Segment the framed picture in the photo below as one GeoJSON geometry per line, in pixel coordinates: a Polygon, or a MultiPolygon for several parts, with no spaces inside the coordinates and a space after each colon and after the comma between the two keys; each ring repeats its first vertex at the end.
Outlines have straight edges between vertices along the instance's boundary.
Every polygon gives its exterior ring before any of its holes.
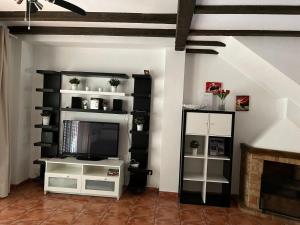
{"type": "Polygon", "coordinates": [[[248,96],[236,96],[236,111],[249,111],[249,105],[250,97],[248,96]]]}
{"type": "Polygon", "coordinates": [[[220,82],[206,82],[206,86],[205,91],[207,93],[211,93],[215,94],[218,91],[222,89],[222,83],[220,82]]]}
{"type": "Polygon", "coordinates": [[[217,138],[211,137],[209,141],[209,155],[212,156],[224,156],[225,154],[225,142],[224,138],[217,138]]]}

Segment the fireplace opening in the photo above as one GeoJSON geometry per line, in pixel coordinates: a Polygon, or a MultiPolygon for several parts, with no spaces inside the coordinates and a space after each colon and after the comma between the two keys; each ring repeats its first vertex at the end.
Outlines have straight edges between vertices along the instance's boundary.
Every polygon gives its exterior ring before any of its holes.
{"type": "Polygon", "coordinates": [[[300,166],[290,164],[267,161],[264,161],[263,173],[261,183],[260,208],[264,212],[269,212],[295,218],[300,219],[300,166]]]}

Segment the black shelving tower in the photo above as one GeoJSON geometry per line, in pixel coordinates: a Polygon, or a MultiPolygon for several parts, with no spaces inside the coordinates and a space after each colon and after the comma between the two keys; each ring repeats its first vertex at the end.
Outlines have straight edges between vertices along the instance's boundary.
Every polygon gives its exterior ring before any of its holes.
{"type": "MultiPolygon", "coordinates": [[[[59,153],[59,139],[60,131],[59,127],[60,119],[60,109],[61,97],[60,93],[62,78],[60,72],[45,70],[36,70],[38,74],[43,76],[43,88],[36,88],[36,92],[39,92],[43,94],[43,100],[41,106],[36,106],[35,109],[41,111],[51,111],[50,124],[46,126],[42,124],[35,124],[34,127],[42,130],[41,131],[41,138],[39,142],[34,143],[34,146],[41,148],[41,158],[48,158],[57,157],[59,153]]],[[[43,181],[45,170],[45,161],[35,160],[34,163],[40,165],[40,175],[39,179],[43,181]]]]}
{"type": "Polygon", "coordinates": [[[36,91],[43,93],[43,99],[42,106],[36,106],[35,109],[42,111],[51,111],[50,126],[45,126],[41,124],[36,124],[34,128],[38,128],[42,129],[41,134],[41,138],[40,142],[34,143],[34,146],[41,146],[41,158],[57,157],[59,152],[59,136],[60,128],[59,130],[60,117],[60,113],[59,108],[60,110],[61,97],[60,93],[61,85],[61,72],[42,70],[38,70],[37,73],[43,75],[44,79],[43,80],[43,88],[37,88],[36,91]]]}
{"type": "Polygon", "coordinates": [[[132,76],[134,80],[134,93],[132,94],[133,98],[133,110],[131,114],[133,115],[131,135],[131,146],[130,150],[131,154],[131,159],[139,163],[139,168],[129,168],[130,174],[130,179],[128,187],[130,191],[135,193],[139,193],[143,192],[146,186],[147,182],[147,176],[152,174],[152,170],[148,170],[148,154],[149,140],[150,116],[151,98],[151,94],[152,80],[150,75],[145,75],[133,74],[132,76]],[[144,126],[143,131],[137,131],[134,121],[138,116],[144,118],[144,126]]]}

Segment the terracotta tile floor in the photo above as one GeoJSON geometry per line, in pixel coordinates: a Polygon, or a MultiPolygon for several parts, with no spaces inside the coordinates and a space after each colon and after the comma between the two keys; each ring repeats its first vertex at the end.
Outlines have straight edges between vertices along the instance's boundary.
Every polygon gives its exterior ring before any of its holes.
{"type": "Polygon", "coordinates": [[[27,182],[14,188],[8,198],[0,199],[0,224],[23,225],[57,225],[61,224],[84,225],[286,225],[292,223],[270,218],[262,218],[242,212],[235,206],[228,208],[221,208],[204,206],[184,205],[178,204],[178,198],[173,194],[159,194],[155,191],[148,191],[141,195],[137,196],[125,193],[119,201],[109,198],[94,197],[70,195],[56,194],[47,194],[45,197],[41,185],[34,182],[27,182]]]}

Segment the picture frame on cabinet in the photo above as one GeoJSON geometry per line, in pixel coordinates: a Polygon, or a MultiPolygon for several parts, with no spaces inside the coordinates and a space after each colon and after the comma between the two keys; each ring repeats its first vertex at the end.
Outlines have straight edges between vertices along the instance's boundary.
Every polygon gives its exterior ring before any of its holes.
{"type": "Polygon", "coordinates": [[[205,92],[207,93],[211,93],[215,94],[220,90],[222,89],[222,82],[206,82],[205,92]]]}
{"type": "Polygon", "coordinates": [[[241,96],[236,96],[236,111],[249,111],[250,100],[250,96],[244,95],[239,95],[241,96]]]}

